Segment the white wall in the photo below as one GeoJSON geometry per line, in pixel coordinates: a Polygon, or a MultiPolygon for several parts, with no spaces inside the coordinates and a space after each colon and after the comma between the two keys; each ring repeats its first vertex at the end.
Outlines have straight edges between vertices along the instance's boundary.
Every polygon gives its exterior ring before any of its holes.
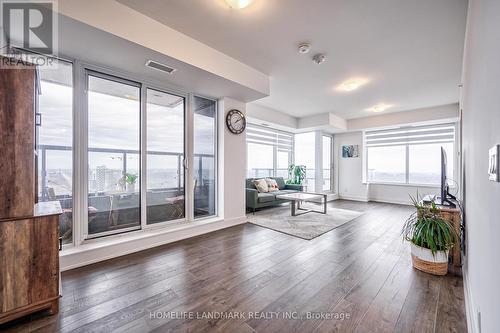
{"type": "Polygon", "coordinates": [[[439,122],[456,122],[459,117],[459,110],[458,103],[445,105],[404,111],[366,117],[351,119],[347,120],[347,126],[348,130],[360,130],[372,128],[379,128],[412,124],[425,124],[439,122]]]}
{"type": "Polygon", "coordinates": [[[282,112],[263,106],[254,102],[247,104],[247,118],[253,122],[259,124],[266,123],[270,125],[274,128],[283,130],[288,131],[292,131],[296,129],[298,125],[298,119],[292,116],[282,112]]]}
{"type": "Polygon", "coordinates": [[[228,111],[232,109],[236,109],[244,113],[246,112],[246,104],[229,98],[224,98],[219,100],[219,140],[223,140],[220,145],[219,158],[219,200],[222,200],[219,207],[225,220],[231,221],[234,220],[246,220],[245,215],[245,187],[246,165],[246,143],[245,134],[235,135],[230,132],[225,125],[225,118],[228,111]]]}
{"type": "Polygon", "coordinates": [[[500,0],[470,0],[469,5],[464,64],[462,99],[463,121],[463,137],[465,204],[466,220],[466,247],[467,251],[464,268],[464,278],[466,285],[466,298],[471,332],[500,332],[500,284],[498,283],[500,275],[500,183],[489,182],[487,173],[488,149],[500,142],[500,0]],[[481,313],[479,321],[478,311],[481,313]]]}
{"type": "Polygon", "coordinates": [[[338,187],[339,198],[364,201],[376,201],[406,204],[410,203],[409,195],[416,196],[418,190],[419,195],[434,194],[439,194],[439,188],[434,187],[399,185],[371,184],[363,184],[363,167],[364,157],[362,132],[347,132],[349,133],[335,134],[334,141],[335,181],[338,187]],[[359,145],[360,158],[342,158],[341,151],[343,145],[359,145]]]}

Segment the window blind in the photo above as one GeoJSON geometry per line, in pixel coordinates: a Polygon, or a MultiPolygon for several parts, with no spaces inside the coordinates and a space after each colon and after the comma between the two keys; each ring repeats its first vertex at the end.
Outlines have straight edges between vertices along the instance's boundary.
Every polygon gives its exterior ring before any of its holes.
{"type": "Polygon", "coordinates": [[[265,144],[277,147],[278,151],[282,151],[291,152],[293,149],[293,134],[276,130],[255,125],[248,123],[246,131],[246,137],[247,143],[265,144]]]}
{"type": "Polygon", "coordinates": [[[453,143],[455,140],[455,124],[442,124],[438,125],[416,126],[392,129],[385,130],[367,131],[365,133],[365,143],[366,147],[392,146],[401,145],[410,145],[430,143],[453,143]]]}

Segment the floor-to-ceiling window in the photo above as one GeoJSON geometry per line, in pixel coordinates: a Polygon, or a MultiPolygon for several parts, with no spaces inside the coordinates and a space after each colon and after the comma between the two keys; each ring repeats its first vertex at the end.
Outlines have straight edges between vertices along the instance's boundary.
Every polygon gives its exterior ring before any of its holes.
{"type": "Polygon", "coordinates": [[[87,72],[88,133],[88,235],[122,231],[126,229],[136,229],[140,227],[140,145],[141,103],[140,84],[93,72],[87,72]]]}
{"type": "Polygon", "coordinates": [[[306,133],[300,133],[295,135],[295,151],[294,156],[296,165],[302,165],[306,167],[306,179],[305,184],[308,190],[306,191],[315,192],[316,184],[316,177],[315,173],[316,165],[316,158],[315,160],[316,148],[315,140],[316,132],[308,132],[306,133]]]}
{"type": "Polygon", "coordinates": [[[187,110],[187,99],[190,95],[150,87],[146,82],[123,78],[116,73],[110,74],[95,67],[53,59],[57,65],[50,68],[40,68],[41,94],[38,99],[38,107],[36,135],[37,153],[37,201],[59,201],[63,209],[60,224],[60,231],[64,243],[72,243],[76,238],[78,245],[87,238],[93,238],[146,228],[153,224],[155,229],[162,226],[158,223],[217,215],[217,103],[213,100],[196,96],[192,97],[191,111],[187,110]],[[187,113],[192,111],[193,126],[186,126],[187,113]],[[73,126],[76,133],[75,139],[81,149],[73,149],[73,126]],[[188,156],[186,148],[192,139],[193,151],[188,156]],[[186,188],[188,174],[192,180],[192,188],[186,188]],[[187,162],[191,158],[194,166],[188,169],[187,162]],[[78,73],[73,85],[74,72],[78,73]]]}
{"type": "Polygon", "coordinates": [[[193,175],[194,181],[194,214],[195,218],[214,215],[216,214],[216,153],[216,113],[217,105],[215,101],[195,95],[193,99],[194,123],[194,171],[193,175]]]}
{"type": "Polygon", "coordinates": [[[332,149],[332,145],[333,137],[324,135],[322,137],[322,156],[323,172],[322,176],[323,178],[322,191],[331,191],[332,187],[332,149]]]}
{"type": "Polygon", "coordinates": [[[60,235],[65,243],[72,243],[73,227],[73,161],[72,157],[73,151],[73,68],[72,63],[55,59],[51,59],[55,66],[39,68],[40,82],[40,94],[38,98],[37,135],[37,164],[38,170],[37,183],[38,202],[59,200],[63,211],[60,217],[60,235]]]}
{"type": "Polygon", "coordinates": [[[146,89],[147,133],[147,192],[146,196],[147,214],[147,224],[154,224],[184,218],[185,214],[185,185],[184,165],[185,145],[184,140],[185,98],[153,89],[146,89]]]}

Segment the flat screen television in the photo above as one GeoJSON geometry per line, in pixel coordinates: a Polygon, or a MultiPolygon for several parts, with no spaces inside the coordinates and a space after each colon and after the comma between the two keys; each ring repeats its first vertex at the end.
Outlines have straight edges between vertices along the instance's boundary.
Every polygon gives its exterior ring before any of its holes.
{"type": "Polygon", "coordinates": [[[454,196],[449,193],[449,184],[448,186],[446,171],[447,173],[447,157],[446,152],[442,146],[441,149],[441,196],[439,202],[441,205],[445,205],[453,207],[456,207],[455,203],[450,199],[457,200],[454,196]]]}

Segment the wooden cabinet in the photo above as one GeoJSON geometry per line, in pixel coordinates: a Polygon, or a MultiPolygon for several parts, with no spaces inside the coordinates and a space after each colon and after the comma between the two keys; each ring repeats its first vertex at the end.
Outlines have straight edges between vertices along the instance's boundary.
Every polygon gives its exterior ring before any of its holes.
{"type": "Polygon", "coordinates": [[[51,309],[51,313],[57,313],[58,309],[59,289],[59,261],[58,222],[61,211],[59,202],[38,203],[35,207],[35,215],[30,219],[7,220],[0,221],[0,264],[2,268],[0,272],[0,324],[33,312],[44,309],[51,309]]]}
{"type": "Polygon", "coordinates": [[[0,159],[0,253],[0,324],[42,309],[49,309],[55,314],[58,310],[59,288],[59,226],[58,221],[61,210],[59,202],[48,202],[35,204],[35,186],[36,182],[35,171],[35,131],[34,124],[36,101],[36,69],[30,65],[9,64],[3,61],[0,70],[0,144],[2,155],[0,159]]]}

